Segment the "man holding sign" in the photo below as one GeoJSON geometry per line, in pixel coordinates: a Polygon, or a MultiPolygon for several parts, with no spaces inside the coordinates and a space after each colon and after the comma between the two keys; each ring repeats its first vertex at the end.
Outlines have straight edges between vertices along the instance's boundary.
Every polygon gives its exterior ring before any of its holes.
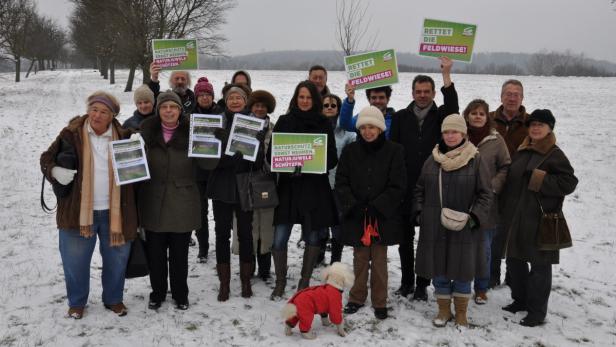
{"type": "MultiPolygon", "coordinates": [[[[189,87],[191,83],[190,75],[188,71],[177,70],[172,72],[169,81],[169,85],[173,92],[177,94],[182,102],[183,110],[185,114],[191,113],[195,104],[195,96],[193,91],[189,87]]],[[[158,78],[161,68],[154,60],[150,65],[150,80],[148,85],[155,95],[155,100],[160,92],[160,83],[158,78]]]]}
{"type": "MultiPolygon", "coordinates": [[[[417,75],[414,79],[412,85],[412,96],[413,100],[407,107],[395,113],[392,117],[390,135],[391,140],[404,145],[407,177],[407,189],[402,210],[410,214],[414,188],[424,163],[441,137],[441,125],[445,117],[453,113],[459,113],[458,96],[450,75],[453,61],[446,57],[440,57],[443,85],[441,89],[445,105],[437,106],[434,101],[436,93],[434,80],[430,77],[425,75],[417,75]]],[[[407,215],[404,219],[408,222],[409,233],[405,233],[407,239],[400,244],[399,249],[402,271],[402,283],[400,289],[395,293],[404,296],[414,292],[414,300],[427,300],[426,288],[430,283],[429,279],[417,277],[417,288],[415,288],[414,271],[414,253],[413,240],[415,232],[414,226],[418,225],[416,216],[407,215]]]]}

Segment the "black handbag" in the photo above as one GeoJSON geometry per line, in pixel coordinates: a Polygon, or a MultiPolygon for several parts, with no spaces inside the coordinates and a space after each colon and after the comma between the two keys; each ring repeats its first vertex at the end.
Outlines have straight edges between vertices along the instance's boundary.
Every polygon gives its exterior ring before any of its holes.
{"type": "Polygon", "coordinates": [[[236,177],[237,187],[239,195],[240,204],[243,211],[251,211],[257,209],[275,208],[279,203],[275,180],[273,174],[260,171],[256,172],[249,171],[251,172],[237,174],[236,177]]]}
{"type": "Polygon", "coordinates": [[[537,245],[539,250],[544,251],[549,251],[558,250],[570,247],[572,247],[572,239],[568,225],[562,211],[546,213],[538,197],[537,198],[541,211],[541,215],[539,223],[539,228],[537,238],[537,245]]]}
{"type": "MultiPolygon", "coordinates": [[[[561,208],[556,212],[545,212],[538,195],[535,195],[537,201],[540,208],[541,214],[539,221],[539,226],[537,234],[537,246],[540,251],[552,251],[567,248],[572,246],[572,240],[568,226],[561,208]]],[[[536,166],[535,168],[537,168],[557,149],[553,147],[536,166]]]]}
{"type": "MultiPolygon", "coordinates": [[[[56,156],[56,166],[74,170],[77,169],[77,158],[74,147],[63,139],[61,139],[60,146],[58,153],[56,156]]],[[[51,184],[56,200],[63,198],[69,195],[73,185],[74,181],[72,181],[67,185],[63,185],[58,182],[54,181],[51,184]]],[[[44,197],[45,176],[43,174],[40,200],[42,209],[47,213],[54,213],[57,205],[51,208],[46,204],[44,197]]]]}
{"type": "Polygon", "coordinates": [[[125,272],[125,278],[129,279],[134,278],[143,277],[149,275],[149,270],[147,258],[145,248],[145,241],[138,235],[131,245],[131,249],[125,272]]]}
{"type": "MultiPolygon", "coordinates": [[[[56,157],[56,165],[63,168],[75,170],[77,169],[77,158],[74,147],[62,139],[60,149],[56,157]]],[[[74,180],[67,185],[63,185],[57,182],[53,182],[52,186],[54,193],[58,199],[63,198],[69,195],[74,183],[74,180]]]]}

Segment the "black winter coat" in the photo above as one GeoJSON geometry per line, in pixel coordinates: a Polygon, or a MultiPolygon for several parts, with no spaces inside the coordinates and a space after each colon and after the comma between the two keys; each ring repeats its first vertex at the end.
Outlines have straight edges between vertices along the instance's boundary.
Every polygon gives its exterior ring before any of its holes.
{"type": "Polygon", "coordinates": [[[255,162],[244,159],[236,159],[235,157],[224,154],[227,144],[229,135],[235,114],[235,112],[225,111],[223,119],[224,126],[226,133],[226,138],[222,140],[222,156],[216,168],[212,170],[208,178],[207,193],[207,197],[213,200],[217,200],[229,203],[239,203],[239,197],[237,187],[236,174],[259,170],[263,167],[264,154],[263,151],[264,146],[262,142],[259,145],[258,153],[255,162]]]}
{"type": "Polygon", "coordinates": [[[538,200],[540,200],[545,212],[562,212],[562,206],[565,196],[572,193],[576,188],[578,180],[574,174],[574,170],[565,154],[555,144],[556,140],[552,133],[532,147],[530,146],[528,137],[523,141],[513,158],[504,189],[501,195],[501,216],[507,235],[506,256],[519,259],[533,263],[548,264],[559,264],[559,251],[538,251],[536,243],[541,213],[538,200]],[[539,187],[538,191],[533,191],[529,185],[532,174],[537,180],[539,187]],[[534,169],[542,171],[545,175],[541,178],[540,172],[534,169]],[[546,156],[553,148],[554,150],[546,159],[546,156]]]}
{"type": "MultiPolygon", "coordinates": [[[[274,220],[274,225],[285,224],[302,224],[308,226],[312,230],[333,226],[338,224],[337,212],[331,188],[329,184],[328,173],[320,174],[301,174],[298,178],[289,173],[278,173],[278,186],[279,204],[275,211],[274,220]]],[[[327,171],[336,167],[338,160],[334,134],[329,120],[317,112],[304,112],[297,110],[291,110],[288,114],[281,116],[276,123],[273,132],[327,134],[327,171]]]]}
{"type": "Polygon", "coordinates": [[[375,144],[367,143],[360,137],[354,142],[346,146],[343,150],[337,167],[335,189],[340,205],[340,211],[342,215],[341,228],[341,238],[343,244],[355,247],[362,246],[361,239],[364,230],[364,219],[362,213],[358,213],[357,209],[365,205],[369,205],[376,209],[380,239],[375,240],[377,244],[392,245],[400,243],[404,232],[401,207],[406,187],[406,175],[404,161],[404,151],[402,146],[385,139],[385,133],[382,133],[375,144]]]}
{"type": "Polygon", "coordinates": [[[402,144],[405,151],[405,157],[407,180],[407,187],[403,209],[406,214],[410,214],[413,195],[413,190],[420,174],[424,163],[431,154],[432,150],[441,138],[441,125],[445,117],[454,113],[459,113],[458,96],[453,83],[450,86],[441,88],[444,100],[444,104],[439,107],[434,104],[423,122],[421,129],[413,109],[415,102],[411,102],[407,107],[396,112],[392,117],[390,136],[390,140],[402,144]]]}
{"type": "Polygon", "coordinates": [[[142,122],[147,118],[151,116],[154,116],[155,112],[153,110],[150,114],[144,115],[143,115],[137,110],[135,110],[132,116],[123,122],[122,127],[126,129],[139,130],[142,122]]]}

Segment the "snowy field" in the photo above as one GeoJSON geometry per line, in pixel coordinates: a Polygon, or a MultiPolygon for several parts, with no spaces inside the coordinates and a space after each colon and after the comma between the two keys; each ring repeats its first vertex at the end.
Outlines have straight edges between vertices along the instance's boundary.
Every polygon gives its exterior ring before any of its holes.
{"type": "MultiPolygon", "coordinates": [[[[389,248],[389,303],[391,319],[376,321],[371,309],[364,309],[346,318],[347,338],[338,337],[333,328],[325,328],[315,319],[316,342],[303,341],[296,332],[292,337],[284,336],[279,312],[283,303],[269,301],[272,285],[253,279],[254,298],[240,298],[238,259],[234,256],[230,300],[222,304],[216,301],[218,282],[215,269],[213,223],[210,219],[210,261],[206,264],[196,263],[196,246],[190,249],[189,268],[190,310],[176,311],[169,298],[158,312],[147,309],[148,277],[127,280],[124,301],[129,309],[128,317],[118,317],[103,308],[101,300],[100,255],[94,255],[90,298],[85,317],[78,321],[65,318],[67,305],[54,216],[45,214],[38,205],[41,180],[39,157],[71,117],[85,113],[85,97],[97,89],[109,90],[121,99],[121,122],[133,113],[132,93],[122,92],[128,71],[118,71],[117,85],[111,86],[92,70],[68,71],[41,72],[15,85],[13,73],[0,74],[0,196],[0,346],[68,345],[151,346],[214,345],[255,346],[323,345],[424,346],[523,346],[616,345],[616,248],[614,239],[616,234],[616,182],[613,178],[616,166],[616,78],[558,78],[520,77],[525,87],[525,105],[529,111],[538,108],[552,108],[557,120],[555,131],[559,144],[570,159],[580,181],[576,192],[567,198],[564,208],[574,239],[574,247],[561,252],[561,264],[554,267],[553,285],[546,326],[526,329],[518,324],[524,313],[510,314],[500,309],[510,301],[508,288],[502,287],[490,292],[488,305],[469,304],[470,329],[457,329],[452,324],[443,329],[433,328],[431,321],[436,311],[435,300],[417,303],[392,295],[400,280],[397,247],[389,248]]],[[[462,108],[473,98],[484,97],[494,110],[499,104],[500,85],[509,76],[453,75],[462,108]]],[[[252,71],[253,89],[267,89],[276,96],[278,103],[274,120],[286,109],[296,83],[307,75],[303,72],[252,71]]],[[[296,229],[289,244],[289,278],[286,295],[291,295],[299,277],[302,251],[295,246],[298,234],[296,229]]],[[[402,73],[400,84],[395,86],[390,106],[403,109],[410,101],[410,84],[414,74],[402,73]]],[[[217,100],[224,81],[230,78],[232,71],[213,71],[207,75],[214,84],[217,100]]],[[[332,72],[328,83],[333,92],[342,94],[344,82],[343,72],[332,72]]],[[[352,250],[345,248],[342,261],[352,265],[352,250]]],[[[358,92],[358,109],[368,103],[362,93],[358,92]]],[[[50,188],[46,193],[49,202],[54,202],[50,188]]],[[[433,75],[438,85],[442,83],[440,75],[433,75]]],[[[437,103],[443,102],[438,92],[437,103]]]]}

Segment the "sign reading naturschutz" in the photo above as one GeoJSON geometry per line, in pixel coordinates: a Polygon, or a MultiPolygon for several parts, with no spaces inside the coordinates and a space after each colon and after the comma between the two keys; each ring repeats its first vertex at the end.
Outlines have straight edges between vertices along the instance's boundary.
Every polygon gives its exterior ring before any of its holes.
{"type": "Polygon", "coordinates": [[[451,22],[439,20],[425,19],[422,31],[422,38],[419,49],[419,55],[424,56],[438,57],[445,56],[457,61],[471,62],[472,58],[472,53],[477,29],[477,25],[451,22]]]}
{"type": "Polygon", "coordinates": [[[152,43],[153,61],[160,66],[162,70],[194,70],[198,69],[198,59],[197,40],[193,39],[153,39],[152,43]]]}
{"type": "Polygon", "coordinates": [[[344,59],[346,72],[349,83],[357,89],[363,89],[374,88],[394,84],[398,82],[398,70],[396,57],[394,49],[379,51],[347,56],[344,59]]]}
{"type": "Polygon", "coordinates": [[[322,174],[327,172],[327,134],[293,133],[273,133],[271,141],[271,172],[284,172],[289,173],[294,171],[295,167],[300,166],[302,174],[307,173],[322,174]]]}

